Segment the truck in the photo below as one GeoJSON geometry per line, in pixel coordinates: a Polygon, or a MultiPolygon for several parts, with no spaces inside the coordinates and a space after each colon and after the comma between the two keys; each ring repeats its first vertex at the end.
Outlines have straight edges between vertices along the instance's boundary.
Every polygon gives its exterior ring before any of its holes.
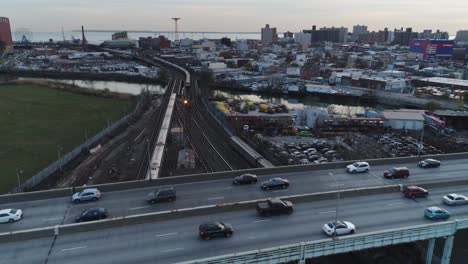
{"type": "Polygon", "coordinates": [[[276,198],[272,198],[274,199],[268,199],[267,201],[258,203],[256,207],[258,214],[262,216],[266,216],[276,214],[291,214],[293,211],[293,204],[289,201],[284,201],[280,199],[276,198]]]}

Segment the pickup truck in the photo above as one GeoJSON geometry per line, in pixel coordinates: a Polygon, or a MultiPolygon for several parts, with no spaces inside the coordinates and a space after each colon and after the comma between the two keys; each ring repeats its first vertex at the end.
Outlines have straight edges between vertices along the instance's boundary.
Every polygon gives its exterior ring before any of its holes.
{"type": "Polygon", "coordinates": [[[275,214],[291,214],[293,211],[293,204],[289,201],[283,201],[280,199],[274,198],[276,199],[268,199],[267,201],[258,203],[256,207],[257,209],[258,214],[264,216],[275,214]]]}

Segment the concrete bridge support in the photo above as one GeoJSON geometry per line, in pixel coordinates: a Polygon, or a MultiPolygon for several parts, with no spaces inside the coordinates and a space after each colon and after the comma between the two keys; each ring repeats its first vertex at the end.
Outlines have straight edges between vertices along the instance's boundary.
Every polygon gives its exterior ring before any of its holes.
{"type": "Polygon", "coordinates": [[[426,259],[425,264],[430,264],[432,263],[432,259],[435,245],[436,239],[437,238],[433,238],[429,240],[426,256],[426,259]]]}
{"type": "Polygon", "coordinates": [[[454,239],[454,235],[453,235],[446,237],[446,238],[444,246],[444,249],[441,261],[441,264],[450,264],[451,255],[453,246],[454,239]]]}

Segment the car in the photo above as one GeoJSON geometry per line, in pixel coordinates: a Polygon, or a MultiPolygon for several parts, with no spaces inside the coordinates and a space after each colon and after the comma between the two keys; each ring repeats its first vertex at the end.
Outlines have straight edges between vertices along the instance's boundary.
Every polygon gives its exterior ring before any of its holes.
{"type": "Polygon", "coordinates": [[[433,159],[426,159],[422,161],[421,161],[418,163],[419,167],[424,168],[435,168],[440,167],[441,163],[440,161],[433,159]]]}
{"type": "Polygon", "coordinates": [[[309,160],[305,158],[300,160],[299,159],[299,164],[302,165],[306,165],[310,164],[309,160]]]}
{"type": "Polygon", "coordinates": [[[444,220],[449,218],[450,216],[450,214],[446,209],[435,206],[431,206],[433,207],[428,207],[424,212],[424,216],[429,219],[431,220],[442,219],[444,220]]]}
{"type": "Polygon", "coordinates": [[[282,188],[280,189],[285,189],[289,187],[289,181],[285,179],[281,178],[277,177],[279,178],[273,178],[264,182],[261,184],[261,188],[264,190],[277,189],[282,188]]]}
{"type": "Polygon", "coordinates": [[[315,154],[311,154],[313,155],[309,155],[309,157],[308,157],[311,162],[312,160],[312,162],[320,159],[321,157],[322,156],[315,154]]]}
{"type": "Polygon", "coordinates": [[[409,177],[410,173],[408,168],[406,167],[394,167],[390,169],[385,171],[384,172],[383,174],[385,178],[393,179],[398,178],[405,178],[409,177]]]}
{"type": "Polygon", "coordinates": [[[442,199],[443,203],[447,204],[448,205],[455,205],[468,204],[468,197],[466,197],[466,196],[453,193],[445,196],[442,199]]]}
{"type": "Polygon", "coordinates": [[[21,209],[2,209],[4,210],[0,210],[0,223],[12,223],[21,220],[23,216],[23,213],[21,209]]]}
{"type": "Polygon", "coordinates": [[[336,236],[348,234],[354,234],[356,230],[356,229],[355,225],[350,222],[346,221],[342,221],[338,220],[339,221],[332,221],[323,225],[323,230],[328,236],[332,236],[336,235],[336,236]]]}
{"type": "Polygon", "coordinates": [[[350,173],[357,173],[368,172],[370,169],[370,165],[366,162],[356,162],[352,164],[347,166],[346,169],[347,172],[350,173]]]}
{"type": "Polygon", "coordinates": [[[218,237],[222,236],[227,237],[231,237],[234,231],[233,226],[227,223],[217,222],[205,222],[199,226],[199,236],[203,239],[205,240],[209,240],[214,237],[218,237]]]}
{"type": "Polygon", "coordinates": [[[255,174],[247,173],[245,174],[243,174],[234,178],[233,183],[234,184],[238,185],[247,184],[254,184],[258,182],[257,176],[255,174]]]}
{"type": "Polygon", "coordinates": [[[256,208],[259,215],[265,216],[275,214],[291,214],[293,211],[293,204],[289,201],[284,201],[278,198],[274,198],[272,199],[268,199],[267,201],[258,203],[257,204],[256,208]]]}
{"type": "Polygon", "coordinates": [[[78,216],[75,219],[76,222],[85,222],[99,220],[107,218],[109,214],[108,213],[107,209],[98,207],[100,208],[92,208],[85,210],[78,216]]]}
{"type": "Polygon", "coordinates": [[[421,187],[417,186],[405,186],[403,189],[403,193],[405,197],[409,198],[413,198],[422,197],[424,198],[428,196],[429,192],[425,189],[421,187]]]}
{"type": "Polygon", "coordinates": [[[96,188],[87,188],[89,189],[84,189],[83,191],[75,193],[72,197],[72,202],[77,203],[85,201],[95,201],[99,200],[101,196],[101,192],[96,188]]]}
{"type": "Polygon", "coordinates": [[[151,204],[153,204],[159,202],[167,201],[171,202],[176,200],[176,193],[175,189],[171,187],[166,187],[168,188],[163,188],[157,189],[153,192],[147,194],[146,201],[151,204]]]}

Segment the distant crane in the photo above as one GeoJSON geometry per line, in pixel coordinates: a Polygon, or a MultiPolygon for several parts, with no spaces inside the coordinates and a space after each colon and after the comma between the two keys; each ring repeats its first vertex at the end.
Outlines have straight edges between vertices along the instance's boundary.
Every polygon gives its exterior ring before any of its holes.
{"type": "Polygon", "coordinates": [[[175,17],[170,19],[174,20],[175,26],[175,35],[174,39],[176,42],[179,41],[178,23],[178,21],[182,18],[179,18],[175,17]]]}

